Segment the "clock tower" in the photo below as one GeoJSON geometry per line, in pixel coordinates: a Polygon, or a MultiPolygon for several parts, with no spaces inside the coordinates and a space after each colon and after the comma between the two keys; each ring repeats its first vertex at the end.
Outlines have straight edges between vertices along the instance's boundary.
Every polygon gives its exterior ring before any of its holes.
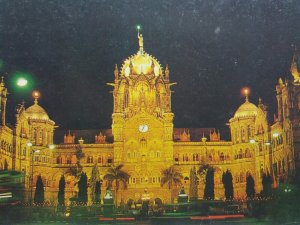
{"type": "Polygon", "coordinates": [[[125,60],[119,70],[116,64],[114,72],[115,78],[114,83],[107,84],[114,87],[113,94],[114,105],[112,117],[112,130],[114,138],[114,165],[123,164],[130,175],[129,187],[139,188],[160,187],[160,183],[161,171],[167,167],[173,165],[173,119],[174,115],[171,110],[171,92],[170,87],[175,84],[169,82],[169,70],[167,65],[164,69],[155,58],[144,51],[144,46],[142,34],[138,33],[139,51],[125,60]]]}

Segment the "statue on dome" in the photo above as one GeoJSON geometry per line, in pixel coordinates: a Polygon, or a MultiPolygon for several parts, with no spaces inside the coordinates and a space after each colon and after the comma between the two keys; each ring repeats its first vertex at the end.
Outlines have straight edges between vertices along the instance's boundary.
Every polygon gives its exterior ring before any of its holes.
{"type": "Polygon", "coordinates": [[[143,50],[143,38],[142,34],[138,34],[139,43],[139,47],[142,52],[143,50]]]}

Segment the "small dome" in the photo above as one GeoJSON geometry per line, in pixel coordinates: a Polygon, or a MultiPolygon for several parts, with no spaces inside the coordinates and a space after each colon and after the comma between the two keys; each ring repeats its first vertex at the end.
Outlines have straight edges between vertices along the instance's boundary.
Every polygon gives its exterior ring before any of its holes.
{"type": "Polygon", "coordinates": [[[257,106],[256,106],[250,102],[246,100],[246,102],[241,105],[236,112],[234,116],[234,118],[250,117],[258,115],[257,114],[257,110],[258,110],[257,106]]]}
{"type": "Polygon", "coordinates": [[[28,118],[32,119],[45,120],[49,120],[49,117],[46,111],[41,107],[41,105],[40,107],[36,101],[35,104],[26,109],[26,113],[28,118]]]}

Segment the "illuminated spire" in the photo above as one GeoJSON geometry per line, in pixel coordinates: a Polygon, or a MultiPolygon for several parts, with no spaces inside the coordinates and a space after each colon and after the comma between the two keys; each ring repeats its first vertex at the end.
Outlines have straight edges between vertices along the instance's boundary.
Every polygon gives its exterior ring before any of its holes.
{"type": "Polygon", "coordinates": [[[119,76],[119,72],[117,64],[115,64],[115,70],[114,71],[115,79],[118,80],[119,76]]]}
{"type": "Polygon", "coordinates": [[[300,83],[300,76],[297,66],[298,57],[297,56],[297,50],[295,45],[294,48],[294,53],[292,63],[290,69],[290,71],[292,75],[294,78],[294,83],[300,83]]]}
{"type": "Polygon", "coordinates": [[[1,85],[3,88],[5,84],[4,83],[4,77],[2,75],[1,80],[0,86],[1,85]]]}

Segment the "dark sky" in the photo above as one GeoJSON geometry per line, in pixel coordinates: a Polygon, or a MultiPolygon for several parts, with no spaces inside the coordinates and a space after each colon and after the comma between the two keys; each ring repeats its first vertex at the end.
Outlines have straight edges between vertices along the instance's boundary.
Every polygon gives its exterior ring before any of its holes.
{"type": "Polygon", "coordinates": [[[179,84],[173,88],[175,92],[172,101],[176,127],[223,127],[243,100],[240,94],[241,87],[248,86],[252,89],[251,101],[255,103],[260,95],[269,106],[271,117],[275,108],[275,84],[280,76],[290,78],[289,69],[293,53],[292,44],[300,45],[300,0],[254,0],[250,1],[228,0],[165,0],[142,1],[100,0],[0,0],[0,58],[3,63],[1,73],[7,72],[6,81],[10,89],[8,120],[13,123],[15,104],[24,99],[28,107],[32,103],[30,90],[37,89],[42,93],[40,103],[61,128],[69,129],[100,128],[109,128],[111,124],[112,103],[111,88],[105,84],[114,80],[113,70],[115,64],[121,65],[123,60],[137,51],[137,34],[135,28],[136,24],[142,24],[145,50],[159,60],[163,66],[169,64],[171,80],[179,84]],[[32,77],[32,86],[23,92],[12,86],[15,71],[30,73],[32,77]]]}

